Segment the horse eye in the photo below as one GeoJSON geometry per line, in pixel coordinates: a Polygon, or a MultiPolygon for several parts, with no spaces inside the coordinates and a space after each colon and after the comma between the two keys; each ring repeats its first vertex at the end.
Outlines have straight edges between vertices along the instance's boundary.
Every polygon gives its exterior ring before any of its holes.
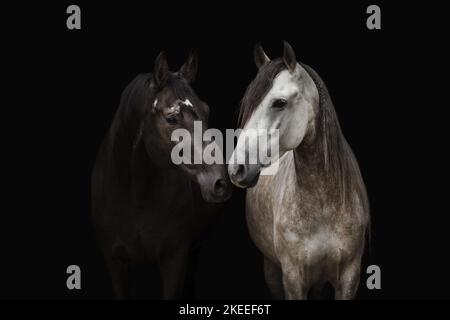
{"type": "Polygon", "coordinates": [[[274,101],[272,105],[272,108],[276,108],[279,109],[285,107],[287,104],[288,103],[287,100],[283,99],[278,99],[274,101]]]}
{"type": "Polygon", "coordinates": [[[172,125],[177,123],[177,121],[176,117],[172,116],[168,117],[166,117],[166,121],[170,124],[172,124],[172,125]]]}

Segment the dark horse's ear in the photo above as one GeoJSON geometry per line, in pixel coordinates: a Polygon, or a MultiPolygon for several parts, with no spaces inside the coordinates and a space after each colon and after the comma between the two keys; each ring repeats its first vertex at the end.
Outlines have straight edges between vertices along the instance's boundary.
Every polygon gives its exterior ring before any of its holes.
{"type": "Polygon", "coordinates": [[[297,63],[295,53],[293,49],[289,43],[285,41],[284,42],[284,47],[283,58],[284,62],[288,69],[291,73],[294,72],[297,63]]]}
{"type": "Polygon", "coordinates": [[[189,53],[189,55],[186,61],[180,69],[179,72],[188,82],[189,83],[193,82],[195,80],[198,68],[198,57],[197,53],[193,50],[191,49],[189,53]]]}
{"type": "Polygon", "coordinates": [[[162,88],[165,84],[169,75],[169,69],[165,52],[161,52],[157,57],[155,61],[154,70],[154,80],[157,86],[162,88]]]}
{"type": "Polygon", "coordinates": [[[270,58],[266,55],[261,45],[260,44],[256,44],[254,50],[254,60],[256,65],[258,69],[262,66],[268,62],[270,62],[270,58]]]}

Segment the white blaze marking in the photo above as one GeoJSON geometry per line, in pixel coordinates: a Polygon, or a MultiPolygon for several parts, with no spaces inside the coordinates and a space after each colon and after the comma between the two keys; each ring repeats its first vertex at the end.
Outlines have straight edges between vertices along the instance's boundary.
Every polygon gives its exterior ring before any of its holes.
{"type": "Polygon", "coordinates": [[[154,109],[155,108],[158,102],[158,98],[157,100],[156,98],[153,104],[154,109]]]}
{"type": "Polygon", "coordinates": [[[192,107],[193,107],[193,106],[189,99],[186,98],[182,103],[185,105],[192,107]]]}
{"type": "Polygon", "coordinates": [[[180,106],[177,104],[175,104],[169,108],[169,111],[172,113],[179,113],[180,111],[180,106]]]}

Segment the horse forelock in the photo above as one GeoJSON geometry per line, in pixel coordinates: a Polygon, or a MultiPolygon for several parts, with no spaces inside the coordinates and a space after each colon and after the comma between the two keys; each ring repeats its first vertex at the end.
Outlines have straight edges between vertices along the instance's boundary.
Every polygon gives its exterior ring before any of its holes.
{"type": "Polygon", "coordinates": [[[273,81],[279,73],[287,68],[284,62],[280,57],[267,63],[260,68],[256,76],[247,88],[240,105],[238,120],[238,125],[241,129],[250,118],[256,109],[273,85],[273,81]]]}

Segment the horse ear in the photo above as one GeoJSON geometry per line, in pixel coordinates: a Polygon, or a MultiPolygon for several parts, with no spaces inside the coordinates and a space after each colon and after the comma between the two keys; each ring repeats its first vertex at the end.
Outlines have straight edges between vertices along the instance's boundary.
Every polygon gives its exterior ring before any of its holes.
{"type": "Polygon", "coordinates": [[[271,61],[270,60],[269,57],[266,55],[261,45],[260,44],[256,44],[254,50],[254,57],[255,63],[258,69],[266,63],[271,61]]]}
{"type": "Polygon", "coordinates": [[[191,49],[188,57],[186,61],[180,69],[179,72],[186,80],[190,83],[195,80],[198,68],[198,56],[196,52],[192,49],[191,49]]]}
{"type": "Polygon", "coordinates": [[[294,72],[295,68],[296,68],[297,62],[294,50],[288,42],[284,41],[284,47],[283,58],[284,62],[288,69],[291,73],[294,72]]]}
{"type": "Polygon", "coordinates": [[[165,52],[161,52],[157,57],[155,61],[154,70],[154,80],[157,86],[160,87],[164,86],[166,82],[169,75],[169,69],[165,52]]]}

